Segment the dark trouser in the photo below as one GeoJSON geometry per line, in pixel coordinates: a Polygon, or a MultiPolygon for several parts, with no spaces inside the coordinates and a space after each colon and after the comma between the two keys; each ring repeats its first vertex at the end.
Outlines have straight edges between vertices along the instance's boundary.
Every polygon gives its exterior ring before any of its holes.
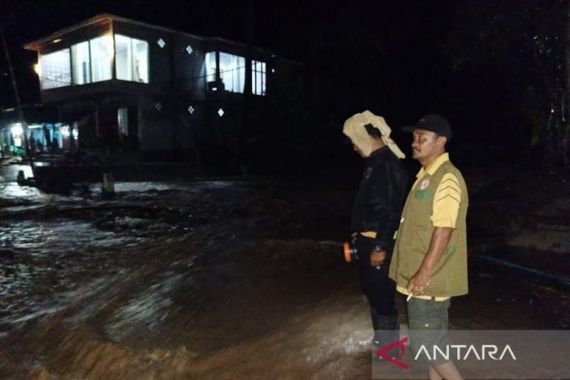
{"type": "MultiPolygon", "coordinates": [[[[398,312],[395,306],[395,293],[396,285],[394,281],[388,277],[389,262],[386,260],[379,269],[370,265],[370,254],[374,247],[369,244],[368,241],[361,241],[357,246],[359,257],[358,264],[358,273],[362,292],[365,294],[369,302],[371,319],[374,331],[373,341],[373,345],[377,347],[381,347],[398,340],[399,334],[398,312]]],[[[396,354],[390,353],[391,357],[396,354]]]]}
{"type": "Polygon", "coordinates": [[[359,251],[358,272],[361,290],[366,296],[372,309],[378,314],[383,315],[392,315],[396,314],[395,303],[395,293],[396,285],[394,281],[388,277],[388,272],[389,264],[386,260],[380,269],[370,266],[370,248],[365,245],[361,248],[359,243],[358,249],[359,251]]]}

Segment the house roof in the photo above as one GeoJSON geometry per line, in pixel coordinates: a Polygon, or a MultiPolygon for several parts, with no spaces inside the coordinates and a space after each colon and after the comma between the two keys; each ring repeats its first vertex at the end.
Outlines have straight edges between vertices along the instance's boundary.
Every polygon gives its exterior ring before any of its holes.
{"type": "MultiPolygon", "coordinates": [[[[57,31],[45,37],[26,43],[23,47],[27,50],[38,51],[41,47],[58,39],[67,34],[79,29],[92,25],[115,21],[136,25],[172,33],[175,33],[183,35],[196,39],[204,41],[214,41],[241,47],[246,47],[246,44],[223,38],[217,37],[203,37],[188,33],[143,22],[106,13],[100,14],[71,26],[57,31]]],[[[251,47],[257,51],[263,51],[272,53],[272,50],[264,49],[257,47],[251,47]]]]}
{"type": "Polygon", "coordinates": [[[40,47],[76,30],[92,25],[101,24],[107,22],[117,21],[145,27],[160,30],[187,35],[197,39],[203,39],[203,37],[177,31],[171,29],[149,24],[135,20],[122,17],[107,13],[103,13],[95,16],[81,22],[57,31],[45,37],[29,42],[24,45],[24,49],[28,50],[37,51],[40,47]]]}

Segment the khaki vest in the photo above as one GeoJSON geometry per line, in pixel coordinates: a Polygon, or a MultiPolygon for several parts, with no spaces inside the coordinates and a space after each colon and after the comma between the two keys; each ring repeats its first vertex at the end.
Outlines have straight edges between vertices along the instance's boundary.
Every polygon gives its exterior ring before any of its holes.
{"type": "Polygon", "coordinates": [[[453,173],[458,178],[462,196],[455,229],[447,248],[442,255],[433,272],[429,285],[426,290],[425,295],[433,297],[448,297],[462,295],[468,293],[467,259],[466,216],[468,205],[468,192],[463,178],[460,172],[450,161],[445,161],[436,171],[433,175],[426,173],[417,182],[415,187],[410,191],[404,207],[402,219],[398,232],[389,273],[390,277],[395,280],[398,286],[407,287],[409,281],[419,268],[428,250],[434,228],[431,218],[433,214],[433,198],[439,183],[446,173],[453,173]],[[425,189],[421,189],[426,183],[426,179],[430,182],[425,189]]]}

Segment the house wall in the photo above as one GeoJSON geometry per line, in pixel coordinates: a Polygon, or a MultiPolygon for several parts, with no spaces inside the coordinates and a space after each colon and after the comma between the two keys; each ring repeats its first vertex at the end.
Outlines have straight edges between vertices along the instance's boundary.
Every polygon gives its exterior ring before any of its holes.
{"type": "Polygon", "coordinates": [[[176,35],[173,40],[173,66],[175,82],[173,87],[181,93],[188,95],[197,100],[204,100],[206,89],[205,51],[203,49],[203,41],[191,38],[185,35],[176,35]],[[192,46],[192,53],[188,55],[187,47],[192,46]]]}

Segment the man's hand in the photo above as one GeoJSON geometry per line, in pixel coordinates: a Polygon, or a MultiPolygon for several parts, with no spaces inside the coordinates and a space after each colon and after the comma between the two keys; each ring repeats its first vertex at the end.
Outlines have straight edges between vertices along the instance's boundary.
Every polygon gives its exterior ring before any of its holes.
{"type": "Polygon", "coordinates": [[[378,268],[382,266],[386,258],[386,251],[375,250],[371,252],[370,258],[370,262],[371,266],[376,267],[378,268]]]}
{"type": "Polygon", "coordinates": [[[419,270],[421,271],[416,272],[409,281],[407,288],[408,292],[416,296],[425,294],[426,289],[429,284],[430,277],[429,273],[419,270]]]}

